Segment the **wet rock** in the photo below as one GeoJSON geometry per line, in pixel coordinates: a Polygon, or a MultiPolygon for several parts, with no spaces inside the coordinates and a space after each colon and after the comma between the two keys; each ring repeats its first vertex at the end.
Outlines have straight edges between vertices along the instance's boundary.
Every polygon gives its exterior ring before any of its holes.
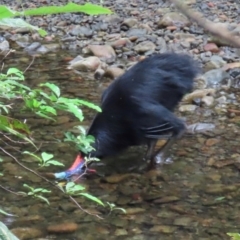
{"type": "Polygon", "coordinates": [[[51,233],[71,233],[76,231],[78,227],[78,225],[76,223],[72,222],[67,222],[65,223],[58,224],[54,225],[51,225],[47,227],[47,231],[51,233]]]}
{"type": "Polygon", "coordinates": [[[126,228],[124,227],[128,226],[128,220],[120,218],[114,218],[113,220],[112,218],[111,224],[117,227],[121,227],[126,228]]]}
{"type": "Polygon", "coordinates": [[[168,12],[170,13],[166,13],[163,17],[158,23],[158,27],[161,28],[169,26],[173,26],[182,27],[182,28],[190,25],[190,23],[188,19],[182,14],[177,12],[168,12]]]}
{"type": "Polygon", "coordinates": [[[237,190],[239,186],[235,185],[229,185],[229,186],[222,184],[214,184],[210,185],[207,185],[205,188],[205,192],[211,194],[223,194],[228,192],[232,192],[237,190]]]}
{"type": "Polygon", "coordinates": [[[142,42],[138,44],[134,47],[134,50],[139,53],[144,53],[150,51],[154,51],[156,47],[156,45],[150,41],[146,41],[142,42]]]}
{"type": "Polygon", "coordinates": [[[175,202],[180,200],[180,198],[176,196],[165,196],[167,197],[163,197],[159,199],[154,200],[154,203],[162,204],[165,203],[175,202]]]}
{"type": "Polygon", "coordinates": [[[230,78],[230,76],[227,72],[222,69],[214,69],[207,72],[203,75],[197,78],[199,79],[203,78],[206,82],[208,87],[214,87],[218,86],[224,82],[224,80],[226,80],[230,78]]]}
{"type": "Polygon", "coordinates": [[[219,141],[220,140],[215,138],[211,138],[206,141],[206,146],[211,146],[216,145],[219,141]]]}
{"type": "Polygon", "coordinates": [[[121,236],[128,235],[128,232],[124,229],[119,229],[121,228],[117,229],[116,230],[114,233],[115,236],[121,236]]]}
{"type": "Polygon", "coordinates": [[[183,226],[188,227],[193,225],[193,219],[189,217],[179,217],[181,218],[176,218],[173,223],[173,225],[179,226],[183,226]]]}
{"type": "Polygon", "coordinates": [[[151,232],[166,233],[172,233],[176,231],[177,229],[177,227],[170,226],[166,225],[155,225],[154,227],[150,228],[149,232],[150,231],[151,232]]]}
{"type": "Polygon", "coordinates": [[[28,47],[27,46],[24,50],[28,52],[36,51],[41,45],[42,44],[38,42],[35,42],[31,43],[28,47]]]}
{"type": "Polygon", "coordinates": [[[74,69],[82,71],[96,71],[99,67],[101,65],[101,61],[98,57],[92,56],[85,58],[80,57],[82,56],[78,56],[70,62],[70,66],[69,67],[70,69],[74,69]]]}
{"type": "Polygon", "coordinates": [[[86,50],[91,52],[94,56],[98,57],[102,60],[104,61],[111,62],[115,61],[116,55],[116,54],[113,48],[109,45],[89,45],[86,50]]]}
{"type": "Polygon", "coordinates": [[[78,36],[83,37],[83,36],[90,37],[93,35],[93,31],[90,28],[83,26],[76,25],[76,27],[75,25],[69,33],[74,36],[78,36]]]}
{"type": "Polygon", "coordinates": [[[38,229],[34,228],[23,227],[19,227],[17,228],[11,229],[11,232],[15,235],[20,239],[22,240],[29,239],[36,239],[44,236],[44,232],[38,229]]]}
{"type": "Polygon", "coordinates": [[[10,48],[9,42],[7,40],[3,40],[5,41],[0,42],[0,53],[3,52],[5,52],[9,50],[10,48]]]}
{"type": "Polygon", "coordinates": [[[144,208],[125,208],[127,216],[128,215],[132,215],[140,213],[146,212],[146,209],[144,208]]]}
{"type": "Polygon", "coordinates": [[[112,175],[104,178],[103,181],[109,183],[118,183],[128,178],[138,178],[141,176],[137,174],[114,174],[116,175],[112,175]]]}

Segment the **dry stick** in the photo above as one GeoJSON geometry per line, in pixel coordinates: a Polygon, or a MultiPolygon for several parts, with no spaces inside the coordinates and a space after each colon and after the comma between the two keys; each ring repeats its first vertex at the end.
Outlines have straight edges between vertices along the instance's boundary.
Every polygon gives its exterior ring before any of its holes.
{"type": "Polygon", "coordinates": [[[25,73],[30,67],[33,63],[35,59],[35,56],[33,56],[32,60],[28,66],[24,71],[23,73],[25,74],[25,73]]]}
{"type": "MultiPolygon", "coordinates": [[[[36,175],[47,182],[51,185],[58,189],[59,190],[65,195],[67,194],[61,189],[61,188],[54,184],[49,180],[36,172],[29,168],[25,166],[15,157],[1,147],[0,148],[1,152],[2,151],[13,159],[14,159],[14,161],[20,165],[20,166],[26,170],[27,170],[36,175]]],[[[81,206],[73,197],[68,195],[69,199],[74,203],[76,204],[79,209],[88,214],[94,216],[98,217],[100,219],[104,219],[97,214],[94,214],[90,212],[89,212],[81,207],[81,206]]]]}
{"type": "Polygon", "coordinates": [[[222,39],[228,44],[234,47],[239,48],[240,48],[240,38],[236,38],[236,36],[229,31],[228,32],[227,28],[220,26],[220,24],[217,24],[212,22],[207,19],[201,14],[191,9],[185,4],[184,3],[179,1],[180,0],[170,0],[183,14],[193,21],[194,21],[200,26],[204,29],[210,32],[211,34],[216,36],[222,39]]]}

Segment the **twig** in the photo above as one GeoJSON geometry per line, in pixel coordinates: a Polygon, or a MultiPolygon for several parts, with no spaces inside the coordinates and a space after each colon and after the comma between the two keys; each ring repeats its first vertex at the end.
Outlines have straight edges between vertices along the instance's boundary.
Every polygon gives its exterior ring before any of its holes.
{"type": "Polygon", "coordinates": [[[32,60],[28,66],[24,71],[23,73],[25,74],[25,73],[30,67],[33,63],[35,59],[35,56],[33,56],[32,60]]]}
{"type": "MultiPolygon", "coordinates": [[[[9,156],[17,163],[23,168],[26,170],[27,170],[36,175],[47,182],[51,185],[59,190],[65,195],[67,195],[66,194],[63,189],[60,188],[60,187],[53,183],[49,180],[36,172],[33,170],[25,166],[15,157],[1,147],[0,146],[0,150],[2,150],[5,154],[9,156]]],[[[90,215],[98,217],[100,219],[104,219],[97,214],[94,214],[90,212],[89,212],[81,207],[81,206],[73,197],[68,195],[69,199],[81,210],[86,213],[90,215]]],[[[7,190],[4,188],[3,188],[3,189],[7,190]]]]}
{"type": "Polygon", "coordinates": [[[238,38],[226,28],[210,21],[207,19],[201,14],[191,9],[185,4],[181,1],[177,0],[170,0],[183,14],[193,21],[194,21],[200,26],[204,29],[210,32],[211,34],[216,36],[222,39],[228,44],[234,47],[239,48],[240,48],[240,38],[238,38]]]}

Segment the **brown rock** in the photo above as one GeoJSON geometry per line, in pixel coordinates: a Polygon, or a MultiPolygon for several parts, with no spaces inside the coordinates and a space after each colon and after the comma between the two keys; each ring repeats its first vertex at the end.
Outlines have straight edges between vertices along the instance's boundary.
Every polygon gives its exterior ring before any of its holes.
{"type": "Polygon", "coordinates": [[[69,223],[64,223],[53,225],[51,225],[47,227],[47,231],[51,233],[71,233],[76,231],[78,227],[79,226],[75,223],[67,222],[69,223]]]}
{"type": "Polygon", "coordinates": [[[116,57],[116,54],[113,48],[111,47],[113,46],[107,45],[89,45],[88,48],[93,55],[94,53],[94,56],[96,56],[103,60],[110,62],[114,61],[116,57]]]}
{"type": "Polygon", "coordinates": [[[190,25],[190,21],[182,14],[177,12],[168,12],[170,13],[166,13],[163,17],[158,23],[158,27],[161,28],[170,26],[185,27],[190,25]]]}
{"type": "Polygon", "coordinates": [[[218,143],[219,141],[220,140],[215,138],[211,138],[207,140],[205,144],[207,146],[212,146],[218,143]]]}
{"type": "Polygon", "coordinates": [[[209,51],[215,53],[219,52],[220,51],[218,47],[215,43],[207,43],[204,47],[204,51],[209,51]]]}
{"type": "Polygon", "coordinates": [[[104,76],[106,76],[114,79],[115,78],[116,78],[122,75],[122,73],[123,75],[125,71],[121,68],[112,66],[113,67],[109,67],[105,73],[104,76]]]}

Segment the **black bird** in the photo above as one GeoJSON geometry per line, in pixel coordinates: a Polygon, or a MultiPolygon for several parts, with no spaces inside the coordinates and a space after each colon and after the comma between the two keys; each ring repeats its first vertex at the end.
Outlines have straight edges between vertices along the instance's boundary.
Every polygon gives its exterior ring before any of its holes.
{"type": "MultiPolygon", "coordinates": [[[[175,140],[183,134],[186,128],[185,123],[174,115],[173,111],[184,95],[192,90],[193,84],[193,80],[196,76],[198,72],[198,67],[196,63],[190,56],[181,54],[171,53],[156,54],[141,61],[129,69],[126,73],[119,77],[104,91],[101,101],[101,107],[102,111],[96,115],[89,129],[88,134],[95,137],[95,142],[93,146],[96,149],[90,153],[91,157],[101,158],[115,154],[131,146],[142,145],[146,144],[148,148],[146,156],[153,164],[155,155],[153,151],[157,141],[164,135],[171,133],[169,140],[161,150],[160,157],[165,158],[164,153],[172,144],[175,140]]],[[[77,173],[82,173],[84,168],[84,154],[80,153],[70,169],[62,173],[54,174],[58,178],[65,178],[77,173]]]]}

